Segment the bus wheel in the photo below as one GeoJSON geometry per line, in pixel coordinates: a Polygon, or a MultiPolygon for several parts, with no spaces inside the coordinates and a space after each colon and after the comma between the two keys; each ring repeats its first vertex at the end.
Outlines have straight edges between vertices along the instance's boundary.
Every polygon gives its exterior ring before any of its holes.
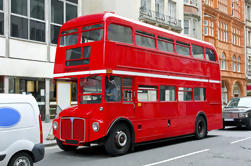
{"type": "Polygon", "coordinates": [[[205,120],[204,117],[200,116],[197,118],[196,117],[195,128],[195,138],[198,139],[202,139],[206,137],[207,135],[207,125],[205,120]]]}
{"type": "Polygon", "coordinates": [[[105,142],[105,149],[109,155],[116,156],[125,154],[128,152],[131,145],[131,134],[129,128],[124,124],[119,124],[115,126],[114,126],[108,136],[105,142]]]}
{"type": "Polygon", "coordinates": [[[61,149],[65,151],[72,151],[76,150],[78,146],[65,145],[61,142],[63,141],[61,141],[57,139],[56,138],[57,144],[59,147],[61,149]]]}

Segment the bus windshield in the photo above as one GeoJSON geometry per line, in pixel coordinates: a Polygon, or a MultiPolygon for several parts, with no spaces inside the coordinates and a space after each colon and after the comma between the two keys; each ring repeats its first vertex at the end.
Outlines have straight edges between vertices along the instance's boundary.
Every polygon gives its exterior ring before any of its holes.
{"type": "Polygon", "coordinates": [[[79,81],[79,100],[80,104],[86,104],[101,103],[102,91],[102,77],[100,76],[88,76],[90,77],[81,78],[79,81]]]}

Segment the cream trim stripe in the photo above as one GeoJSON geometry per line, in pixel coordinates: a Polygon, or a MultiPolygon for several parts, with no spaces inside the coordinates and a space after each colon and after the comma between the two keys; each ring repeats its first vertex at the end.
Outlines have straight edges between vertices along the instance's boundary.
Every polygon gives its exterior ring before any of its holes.
{"type": "Polygon", "coordinates": [[[80,75],[95,74],[102,74],[106,73],[106,70],[92,70],[90,71],[86,71],[76,72],[72,72],[59,74],[55,74],[52,76],[56,77],[60,77],[73,76],[80,75]]]}
{"type": "MultiPolygon", "coordinates": [[[[200,82],[215,83],[219,83],[222,81],[217,80],[213,80],[203,79],[187,77],[175,76],[166,75],[154,74],[149,73],[133,72],[127,71],[113,70],[112,73],[114,74],[125,75],[136,76],[140,76],[156,78],[171,79],[180,80],[191,81],[200,82]]],[[[74,76],[79,75],[96,74],[105,74],[106,72],[106,70],[94,70],[90,71],[74,72],[58,74],[54,74],[54,77],[59,77],[74,76]]]]}

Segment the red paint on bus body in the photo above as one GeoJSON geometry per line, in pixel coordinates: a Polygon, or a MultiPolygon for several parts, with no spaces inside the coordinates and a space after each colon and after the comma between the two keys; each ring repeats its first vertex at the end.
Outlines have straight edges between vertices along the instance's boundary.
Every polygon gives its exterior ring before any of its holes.
{"type": "Polygon", "coordinates": [[[135,40],[135,31],[139,30],[154,34],[155,36],[155,44],[158,35],[177,41],[181,41],[190,44],[190,53],[192,44],[203,47],[205,57],[205,47],[213,50],[215,55],[217,55],[215,49],[212,45],[185,37],[178,34],[168,33],[121,18],[115,15],[106,17],[106,13],[100,14],[84,16],[71,20],[63,25],[60,32],[76,28],[78,28],[79,36],[78,43],[74,45],[61,47],[58,42],[54,71],[55,79],[68,78],[78,80],[91,74],[87,73],[82,74],[80,72],[101,70],[98,75],[102,77],[102,102],[98,104],[83,104],[63,110],[54,121],[58,121],[59,127],[57,130],[53,130],[55,137],[67,145],[66,140],[77,140],[80,145],[87,143],[96,141],[106,136],[109,128],[116,119],[122,118],[126,119],[132,124],[135,135],[135,143],[176,136],[195,133],[195,119],[198,113],[202,112],[206,115],[208,126],[208,130],[218,129],[222,128],[221,97],[220,70],[217,56],[215,63],[204,58],[203,60],[193,58],[191,55],[187,57],[173,53],[168,53],[154,48],[154,49],[137,46],[135,40]],[[131,102],[113,102],[105,102],[105,77],[106,75],[115,75],[124,78],[132,78],[133,101],[131,102]],[[176,97],[175,101],[166,102],[160,101],[159,94],[156,102],[138,102],[137,90],[140,85],[156,86],[158,94],[160,85],[176,86],[176,97]],[[110,23],[128,26],[132,28],[133,36],[133,44],[128,44],[110,41],[107,39],[107,30],[110,23]],[[66,67],[66,49],[91,46],[90,63],[83,65],[66,67]],[[104,27],[104,35],[102,40],[94,42],[80,44],[81,32],[82,27],[102,23],[104,27]],[[206,101],[178,101],[178,87],[185,87],[190,88],[199,87],[206,88],[206,101]],[[80,118],[84,121],[75,123],[62,119],[70,117],[80,118]],[[100,128],[98,132],[93,131],[92,126],[93,122],[99,122],[100,128]],[[121,71],[125,74],[114,74],[114,71],[121,71]],[[163,78],[163,76],[171,76],[171,79],[163,78]],[[150,76],[144,76],[144,74],[154,74],[150,76]],[[102,106],[103,110],[99,111],[102,106]],[[211,80],[212,82],[204,81],[211,80]]]}

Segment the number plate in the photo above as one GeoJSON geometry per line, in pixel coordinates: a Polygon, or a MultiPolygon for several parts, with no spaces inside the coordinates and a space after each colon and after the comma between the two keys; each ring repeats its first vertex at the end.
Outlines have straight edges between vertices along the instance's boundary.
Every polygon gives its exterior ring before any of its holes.
{"type": "Polygon", "coordinates": [[[234,119],[224,119],[224,121],[234,121],[234,119]]]}

